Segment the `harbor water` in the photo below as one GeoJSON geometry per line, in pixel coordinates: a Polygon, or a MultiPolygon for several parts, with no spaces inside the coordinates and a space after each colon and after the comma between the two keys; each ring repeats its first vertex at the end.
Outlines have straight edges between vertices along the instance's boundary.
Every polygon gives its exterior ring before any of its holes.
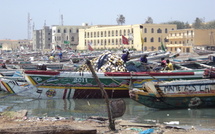
{"type": "MultiPolygon", "coordinates": [[[[28,110],[28,116],[31,117],[70,117],[72,116],[78,119],[82,120],[86,119],[91,116],[102,116],[107,117],[106,104],[104,99],[64,99],[66,100],[60,99],[56,99],[40,100],[24,97],[13,95],[7,94],[3,92],[0,92],[0,112],[7,111],[11,111],[28,110]]],[[[137,123],[152,124],[164,124],[168,125],[181,127],[186,128],[190,128],[194,127],[200,129],[215,129],[215,109],[191,109],[169,110],[162,110],[152,109],[144,106],[128,98],[122,100],[124,100],[126,104],[126,110],[123,116],[117,119],[129,120],[129,121],[137,123]]]]}

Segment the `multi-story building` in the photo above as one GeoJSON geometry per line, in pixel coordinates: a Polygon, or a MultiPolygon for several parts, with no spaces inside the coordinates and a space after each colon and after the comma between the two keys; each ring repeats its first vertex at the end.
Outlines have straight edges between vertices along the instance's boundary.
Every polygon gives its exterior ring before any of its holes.
{"type": "Polygon", "coordinates": [[[34,30],[33,33],[33,50],[43,50],[52,49],[51,42],[52,44],[52,31],[48,26],[44,26],[43,29],[38,30],[34,30]]]}
{"type": "Polygon", "coordinates": [[[52,26],[52,47],[53,49],[57,47],[55,46],[59,46],[63,49],[71,48],[71,49],[75,50],[79,44],[79,29],[82,29],[89,28],[88,24],[85,23],[81,26],[66,26],[58,25],[52,26]]]}
{"type": "Polygon", "coordinates": [[[79,44],[77,47],[78,50],[87,50],[88,48],[88,44],[91,44],[94,49],[118,49],[122,48],[135,49],[139,51],[145,50],[148,51],[154,51],[161,50],[161,42],[165,43],[167,41],[166,36],[167,36],[169,31],[174,30],[176,29],[176,25],[168,24],[137,24],[135,25],[111,26],[94,26],[90,28],[86,29],[80,29],[79,32],[79,44]],[[122,44],[122,35],[129,39],[129,43],[128,45],[124,44],[122,44]],[[141,39],[143,39],[145,43],[142,43],[141,39]]]}
{"type": "Polygon", "coordinates": [[[18,51],[24,49],[28,50],[31,49],[31,42],[28,40],[13,40],[7,39],[5,40],[0,40],[0,50],[13,51],[18,51]]]}
{"type": "Polygon", "coordinates": [[[215,30],[215,29],[179,29],[181,30],[176,30],[170,31],[168,37],[169,41],[166,45],[167,49],[172,52],[178,51],[176,50],[179,49],[183,52],[186,53],[193,52],[193,48],[196,47],[208,47],[215,48],[214,36],[215,30]]]}

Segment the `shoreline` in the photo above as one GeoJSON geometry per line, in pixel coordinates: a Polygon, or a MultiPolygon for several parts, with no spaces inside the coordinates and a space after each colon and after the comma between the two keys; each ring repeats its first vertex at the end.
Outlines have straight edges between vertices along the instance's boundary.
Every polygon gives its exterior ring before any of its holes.
{"type": "Polygon", "coordinates": [[[29,133],[33,134],[45,132],[46,133],[69,133],[73,132],[77,134],[77,133],[96,134],[105,134],[103,133],[112,134],[117,134],[115,133],[124,134],[139,134],[140,132],[149,131],[149,130],[155,132],[153,133],[166,134],[202,134],[200,133],[208,134],[214,132],[214,130],[200,130],[196,128],[193,127],[184,129],[186,128],[167,125],[157,125],[147,124],[133,123],[129,121],[125,120],[115,120],[115,131],[111,131],[108,127],[109,123],[107,118],[99,117],[89,117],[88,119],[84,120],[79,120],[72,117],[67,118],[61,117],[28,117],[27,114],[27,110],[5,112],[1,113],[0,120],[1,125],[0,126],[0,133],[14,133],[18,134],[29,133]]]}

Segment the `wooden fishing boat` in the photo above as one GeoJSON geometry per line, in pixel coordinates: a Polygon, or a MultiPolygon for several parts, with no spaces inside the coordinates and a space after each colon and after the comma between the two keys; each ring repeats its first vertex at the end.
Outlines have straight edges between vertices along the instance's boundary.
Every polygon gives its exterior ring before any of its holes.
{"type": "Polygon", "coordinates": [[[193,108],[206,108],[215,107],[215,80],[213,79],[201,79],[197,80],[180,80],[168,82],[148,82],[144,84],[143,85],[143,90],[138,89],[134,89],[129,91],[130,97],[131,98],[147,107],[159,109],[172,109],[193,108]]]}
{"type": "MultiPolygon", "coordinates": [[[[59,71],[55,71],[29,70],[24,72],[25,78],[29,83],[38,88],[59,89],[75,89],[73,98],[101,98],[102,96],[100,89],[96,81],[91,72],[75,72],[59,71]]],[[[129,91],[128,93],[129,88],[133,87],[137,88],[141,88],[144,83],[148,81],[170,81],[180,79],[187,79],[185,80],[194,79],[202,79],[204,71],[198,71],[196,72],[192,70],[190,71],[184,71],[178,72],[180,71],[174,72],[175,71],[169,72],[132,72],[112,72],[96,73],[102,85],[110,98],[125,98],[129,97],[129,91]]]]}
{"type": "Polygon", "coordinates": [[[11,94],[22,96],[39,99],[69,99],[73,98],[74,93],[74,89],[68,88],[63,89],[57,88],[53,89],[47,88],[38,88],[32,85],[27,82],[19,82],[18,80],[7,78],[9,79],[3,78],[1,78],[0,83],[1,90],[5,91],[11,94]]]}

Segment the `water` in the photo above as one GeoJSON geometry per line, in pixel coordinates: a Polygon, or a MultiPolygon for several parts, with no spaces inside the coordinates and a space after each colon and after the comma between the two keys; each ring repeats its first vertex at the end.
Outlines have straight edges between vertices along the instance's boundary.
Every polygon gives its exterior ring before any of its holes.
{"type": "MultiPolygon", "coordinates": [[[[37,100],[29,98],[9,95],[4,93],[0,93],[0,112],[6,111],[16,111],[25,109],[28,110],[28,116],[31,117],[46,117],[44,116],[53,117],[59,116],[64,117],[70,117],[72,116],[81,119],[85,119],[90,116],[103,116],[107,117],[106,106],[104,99],[75,99],[65,100],[61,99],[47,100],[37,100]]],[[[179,126],[187,128],[191,128],[191,126],[200,129],[215,129],[215,109],[192,109],[170,110],[162,110],[152,109],[144,106],[134,101],[129,98],[123,99],[126,103],[126,110],[124,115],[119,118],[127,120],[138,123],[154,124],[158,123],[163,124],[168,123],[172,126],[179,126]]]]}

